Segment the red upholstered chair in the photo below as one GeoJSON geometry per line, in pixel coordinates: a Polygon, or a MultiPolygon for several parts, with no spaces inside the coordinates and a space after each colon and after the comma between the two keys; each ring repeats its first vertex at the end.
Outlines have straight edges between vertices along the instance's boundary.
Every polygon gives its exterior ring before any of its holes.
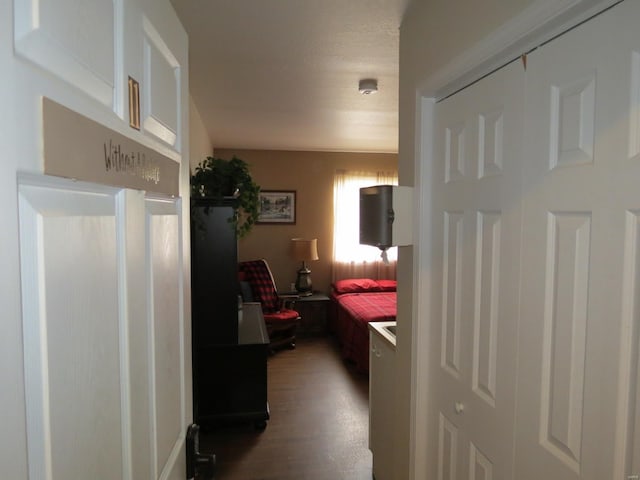
{"type": "Polygon", "coordinates": [[[261,304],[266,326],[270,339],[270,346],[271,350],[281,347],[295,348],[295,339],[296,329],[300,319],[299,313],[291,308],[298,295],[279,296],[277,291],[275,281],[265,259],[239,262],[239,268],[241,283],[246,282],[250,285],[250,292],[244,287],[243,296],[244,301],[255,301],[261,304]],[[247,298],[250,294],[252,298],[247,298]]]}

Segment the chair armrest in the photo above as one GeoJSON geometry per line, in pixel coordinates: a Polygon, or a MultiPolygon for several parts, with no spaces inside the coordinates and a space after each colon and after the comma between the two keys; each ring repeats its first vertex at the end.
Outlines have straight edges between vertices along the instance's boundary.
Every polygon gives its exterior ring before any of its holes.
{"type": "Polygon", "coordinates": [[[291,309],[295,303],[295,301],[299,299],[299,295],[294,293],[289,293],[285,294],[279,294],[278,296],[281,302],[282,308],[286,308],[291,309]]]}

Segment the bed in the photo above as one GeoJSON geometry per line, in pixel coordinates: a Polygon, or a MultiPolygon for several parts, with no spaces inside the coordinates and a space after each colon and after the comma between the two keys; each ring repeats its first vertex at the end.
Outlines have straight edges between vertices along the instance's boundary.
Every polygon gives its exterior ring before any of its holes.
{"type": "Polygon", "coordinates": [[[368,373],[369,363],[369,339],[368,322],[395,321],[397,308],[396,295],[396,280],[376,280],[365,278],[340,280],[333,283],[330,297],[331,303],[329,319],[329,328],[339,341],[342,355],[345,360],[353,364],[359,372],[368,373]]]}

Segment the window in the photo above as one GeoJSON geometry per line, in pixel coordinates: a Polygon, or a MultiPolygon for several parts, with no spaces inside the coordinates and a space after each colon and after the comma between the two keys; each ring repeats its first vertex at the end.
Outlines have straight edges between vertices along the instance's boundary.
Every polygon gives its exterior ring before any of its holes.
{"type": "Polygon", "coordinates": [[[334,262],[333,275],[334,280],[350,277],[395,278],[395,265],[397,258],[397,247],[391,248],[386,252],[391,265],[385,265],[382,260],[380,250],[374,247],[359,244],[359,188],[384,184],[397,185],[397,172],[359,172],[337,171],[334,180],[334,223],[333,258],[334,262]]]}

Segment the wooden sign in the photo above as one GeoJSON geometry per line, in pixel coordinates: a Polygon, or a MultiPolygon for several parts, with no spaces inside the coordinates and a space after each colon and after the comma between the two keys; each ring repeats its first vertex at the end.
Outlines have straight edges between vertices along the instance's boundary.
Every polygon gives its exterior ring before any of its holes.
{"type": "Polygon", "coordinates": [[[47,98],[43,98],[44,160],[44,174],[66,177],[91,182],[159,193],[175,196],[179,196],[179,163],[121,134],[67,108],[47,98]]]}

